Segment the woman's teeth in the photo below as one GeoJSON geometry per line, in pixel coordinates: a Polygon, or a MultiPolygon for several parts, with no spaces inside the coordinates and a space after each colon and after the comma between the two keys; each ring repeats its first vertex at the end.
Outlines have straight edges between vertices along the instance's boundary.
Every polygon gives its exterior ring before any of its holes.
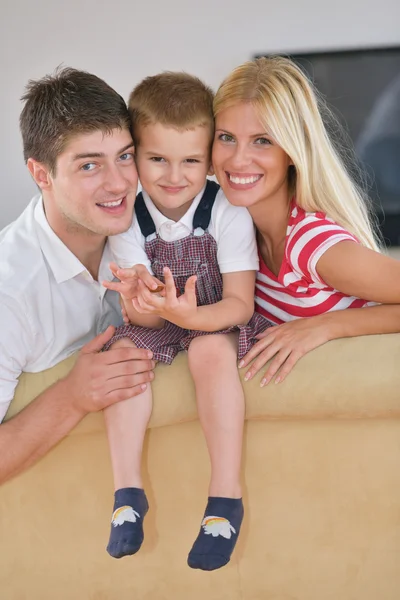
{"type": "Polygon", "coordinates": [[[231,175],[229,175],[229,177],[230,181],[236,184],[248,184],[257,182],[261,177],[261,175],[252,176],[244,177],[239,177],[231,175]]]}

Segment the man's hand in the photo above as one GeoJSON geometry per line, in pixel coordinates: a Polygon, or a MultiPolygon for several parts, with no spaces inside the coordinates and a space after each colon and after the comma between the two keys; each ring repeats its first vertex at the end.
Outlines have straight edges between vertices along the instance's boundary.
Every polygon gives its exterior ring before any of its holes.
{"type": "Polygon", "coordinates": [[[111,325],[106,331],[97,336],[82,348],[76,364],[64,381],[72,402],[78,413],[85,414],[101,410],[116,402],[127,399],[142,393],[146,386],[154,377],[153,370],[156,363],[152,360],[152,354],[150,350],[135,348],[115,348],[103,353],[101,351],[105,343],[109,341],[114,333],[114,329],[111,325]]]}
{"type": "Polygon", "coordinates": [[[18,414],[0,426],[0,483],[4,482],[27,468],[45,454],[74,428],[86,414],[101,410],[112,404],[139,394],[146,388],[146,384],[153,379],[154,362],[148,350],[132,348],[118,348],[102,353],[102,347],[113,336],[114,328],[111,327],[84,346],[73,369],[65,378],[59,380],[44,391],[18,414]]]}
{"type": "Polygon", "coordinates": [[[132,304],[134,308],[138,313],[156,315],[181,327],[187,329],[196,329],[196,320],[198,312],[196,293],[196,276],[189,277],[185,286],[185,292],[178,297],[174,281],[170,269],[164,267],[165,286],[162,295],[151,293],[143,283],[139,281],[138,286],[139,292],[136,298],[132,298],[132,304]]]}
{"type": "Polygon", "coordinates": [[[131,268],[121,269],[114,263],[110,263],[110,269],[113,275],[121,281],[117,282],[102,281],[102,285],[108,289],[116,291],[121,295],[124,300],[131,300],[138,295],[138,283],[140,279],[149,290],[156,290],[158,286],[164,285],[156,278],[150,274],[147,268],[143,265],[139,264],[132,267],[131,268]]]}

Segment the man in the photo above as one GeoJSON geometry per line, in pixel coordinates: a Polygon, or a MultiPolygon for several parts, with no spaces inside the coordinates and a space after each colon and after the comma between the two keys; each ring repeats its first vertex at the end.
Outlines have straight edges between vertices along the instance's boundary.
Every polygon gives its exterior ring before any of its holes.
{"type": "Polygon", "coordinates": [[[151,353],[143,349],[121,348],[101,353],[102,346],[112,335],[115,328],[106,325],[121,323],[121,313],[116,292],[107,291],[100,282],[113,279],[109,267],[111,259],[106,237],[128,230],[132,220],[137,181],[128,111],[122,98],[100,78],[85,72],[67,68],[27,86],[20,121],[26,164],[41,193],[34,198],[19,218],[0,233],[0,422],[13,398],[20,372],[38,372],[51,367],[82,348],[76,363],[69,375],[38,396],[32,403],[12,419],[0,425],[0,483],[22,471],[43,455],[72,429],[87,414],[141,393],[153,378],[151,353]]]}

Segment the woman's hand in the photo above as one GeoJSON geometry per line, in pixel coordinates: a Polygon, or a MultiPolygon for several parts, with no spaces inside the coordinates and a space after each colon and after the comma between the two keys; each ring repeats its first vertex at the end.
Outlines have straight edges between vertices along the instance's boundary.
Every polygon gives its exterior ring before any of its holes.
{"type": "Polygon", "coordinates": [[[244,357],[239,364],[239,368],[246,367],[253,359],[257,358],[245,375],[245,381],[251,380],[267,362],[273,358],[261,381],[261,387],[267,385],[274,377],[279,369],[279,373],[275,380],[275,384],[283,381],[300,358],[312,350],[332,339],[329,328],[329,319],[327,314],[314,317],[304,318],[267,328],[264,332],[258,335],[259,340],[244,357]]]}

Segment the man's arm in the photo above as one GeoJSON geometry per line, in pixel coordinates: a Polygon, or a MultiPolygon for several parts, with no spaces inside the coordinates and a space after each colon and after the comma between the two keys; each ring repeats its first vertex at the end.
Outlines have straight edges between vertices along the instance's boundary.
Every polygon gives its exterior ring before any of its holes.
{"type": "Polygon", "coordinates": [[[75,427],[84,416],[91,412],[99,411],[116,402],[130,398],[139,394],[146,388],[146,384],[153,379],[154,363],[148,350],[133,348],[120,348],[100,354],[103,345],[113,336],[114,328],[110,326],[105,332],[97,336],[83,348],[75,365],[68,376],[56,383],[38,397],[22,411],[10,420],[0,425],[0,483],[4,482],[27,468],[43,456],[75,427]]]}

